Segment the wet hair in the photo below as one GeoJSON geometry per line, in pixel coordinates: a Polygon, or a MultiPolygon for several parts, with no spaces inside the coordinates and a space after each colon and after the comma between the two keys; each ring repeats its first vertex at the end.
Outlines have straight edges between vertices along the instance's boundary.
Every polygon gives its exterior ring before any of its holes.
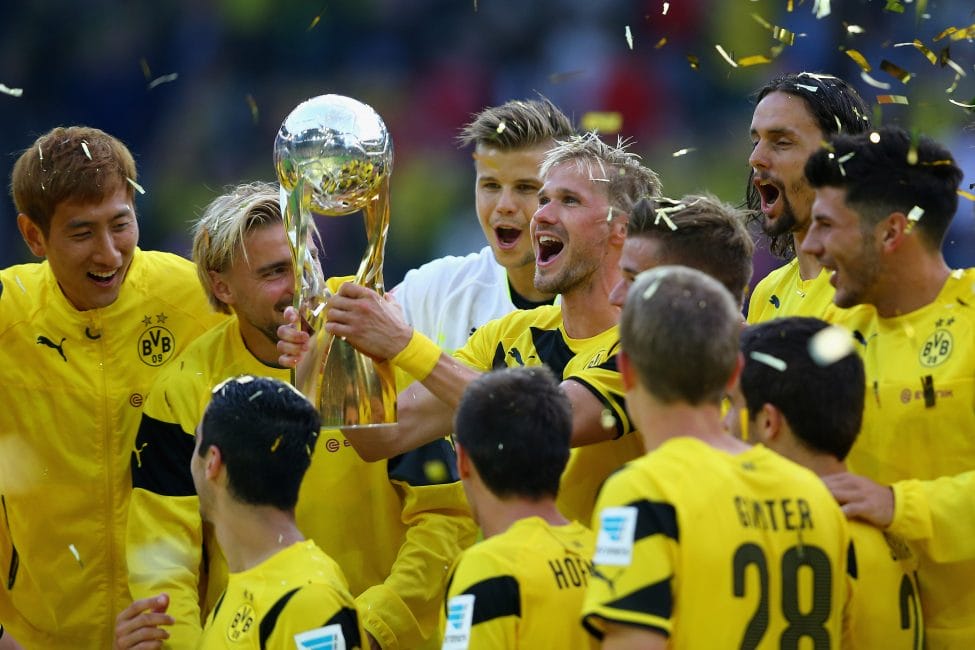
{"type": "Polygon", "coordinates": [[[628,222],[627,237],[643,237],[660,242],[657,264],[678,264],[698,269],[720,281],[738,301],[743,301],[745,291],[752,274],[752,259],[754,244],[745,226],[746,217],[743,211],[719,200],[711,194],[685,195],[679,200],[662,198],[657,200],[641,199],[633,208],[628,222]]]}
{"type": "Polygon", "coordinates": [[[121,188],[126,189],[128,200],[133,200],[137,175],[135,163],[130,151],[120,140],[96,128],[82,126],[56,127],[40,137],[17,158],[11,176],[11,192],[17,211],[25,215],[47,236],[50,231],[51,219],[59,204],[66,202],[85,204],[98,204],[121,188]]]}
{"type": "Polygon", "coordinates": [[[566,138],[576,133],[570,121],[549,99],[540,96],[539,99],[509,101],[499,106],[489,107],[474,115],[472,121],[463,128],[457,140],[462,146],[473,145],[493,146],[503,151],[519,150],[548,144],[555,140],[566,138]]]}
{"type": "Polygon", "coordinates": [[[915,222],[915,227],[930,247],[939,249],[958,206],[957,191],[963,175],[948,149],[923,135],[915,142],[904,129],[888,126],[867,134],[833,136],[828,147],[815,152],[806,163],[805,174],[814,188],[834,187],[846,190],[845,202],[861,216],[861,228],[866,232],[893,212],[901,212],[908,216],[916,206],[924,211],[915,222]]]}
{"type": "MultiPolygon", "coordinates": [[[[869,108],[858,93],[849,83],[835,76],[821,73],[801,72],[784,74],[771,80],[754,93],[756,105],[768,95],[774,92],[784,92],[802,99],[808,111],[826,139],[836,133],[854,134],[864,132],[870,128],[869,108]]],[[[753,184],[754,172],[753,168],[749,173],[746,191],[746,206],[752,211],[753,220],[761,220],[761,196],[753,184]]],[[[770,249],[773,254],[783,258],[794,254],[794,240],[791,233],[784,233],[770,239],[770,249]]]]}
{"type": "Polygon", "coordinates": [[[609,204],[613,209],[626,214],[630,213],[637,201],[646,197],[654,198],[660,196],[662,189],[659,177],[653,170],[642,165],[639,156],[626,150],[629,143],[619,141],[615,147],[605,143],[595,133],[591,132],[557,141],[555,147],[548,151],[540,169],[543,179],[555,166],[574,161],[590,179],[601,181],[599,185],[605,187],[609,204]]]}
{"type": "Polygon", "coordinates": [[[551,370],[544,366],[503,368],[480,376],[466,388],[455,416],[455,438],[470,458],[487,488],[499,498],[518,497],[533,500],[556,497],[561,475],[568,461],[572,426],[571,405],[551,370]]]}
{"type": "Polygon", "coordinates": [[[739,344],[740,318],[738,307],[729,291],[715,279],[701,271],[683,266],[660,266],[641,273],[630,288],[622,312],[620,326],[621,346],[636,371],[640,384],[659,400],[665,403],[685,402],[691,405],[719,403],[736,368],[739,344]]]}
{"type": "Polygon", "coordinates": [[[860,430],[864,406],[865,378],[863,363],[851,346],[849,354],[829,364],[817,363],[809,350],[815,335],[830,325],[816,318],[788,317],[773,320],[746,328],[741,335],[741,347],[745,362],[740,381],[750,418],[754,419],[766,403],[780,410],[795,436],[807,449],[843,460],[849,452],[860,430]],[[782,371],[756,358],[757,353],[780,360],[786,365],[782,371]]]}
{"type": "Polygon", "coordinates": [[[287,511],[294,510],[302,479],[310,464],[320,427],[320,416],[310,402],[290,385],[277,379],[244,375],[226,380],[214,389],[199,429],[199,456],[203,457],[212,445],[219,449],[227,471],[229,492],[239,501],[256,506],[270,506],[287,511]]]}

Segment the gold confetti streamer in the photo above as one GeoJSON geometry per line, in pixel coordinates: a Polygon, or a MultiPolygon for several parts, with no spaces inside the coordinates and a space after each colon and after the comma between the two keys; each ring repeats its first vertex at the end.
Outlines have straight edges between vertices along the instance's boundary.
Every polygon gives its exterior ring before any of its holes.
{"type": "Polygon", "coordinates": [[[629,25],[625,25],[625,36],[629,50],[633,50],[633,39],[631,30],[629,25]]]}
{"type": "Polygon", "coordinates": [[[715,44],[715,48],[725,61],[734,68],[737,68],[738,66],[737,62],[728,54],[720,44],[715,44]]]}
{"type": "Polygon", "coordinates": [[[251,113],[253,123],[256,124],[258,123],[259,115],[259,109],[257,104],[252,94],[248,93],[245,98],[251,113]]]}
{"type": "Polygon", "coordinates": [[[163,84],[175,81],[178,77],[178,73],[170,73],[172,74],[163,75],[158,77],[148,84],[148,90],[151,90],[160,85],[163,84]]]}
{"type": "Polygon", "coordinates": [[[676,158],[677,157],[683,156],[695,150],[695,148],[683,148],[673,152],[672,157],[676,158]]]}
{"type": "Polygon", "coordinates": [[[930,64],[936,64],[938,60],[936,55],[918,39],[915,39],[911,42],[894,44],[894,47],[912,46],[929,60],[930,64]]]}
{"type": "Polygon", "coordinates": [[[685,55],[688,61],[690,66],[693,70],[699,70],[699,58],[694,55],[685,55]]]}
{"type": "Polygon", "coordinates": [[[794,8],[794,4],[793,0],[788,0],[787,3],[787,7],[786,5],[787,12],[793,12],[794,8]]]}
{"type": "Polygon", "coordinates": [[[89,160],[92,160],[92,157],[86,141],[82,141],[81,144],[81,149],[82,147],[84,153],[89,160]]]}
{"type": "Polygon", "coordinates": [[[975,202],[975,194],[973,194],[964,190],[957,190],[957,194],[971,201],[975,202]]]}
{"type": "Polygon", "coordinates": [[[140,66],[144,76],[147,82],[150,81],[152,76],[150,66],[145,58],[140,58],[140,66]]]}
{"type": "Polygon", "coordinates": [[[280,444],[282,439],[282,435],[279,435],[275,440],[272,445],[270,449],[272,453],[276,452],[276,451],[280,444]]]}
{"type": "Polygon", "coordinates": [[[963,29],[956,29],[949,35],[951,40],[955,41],[964,39],[975,38],[975,22],[973,24],[963,29]]]}
{"type": "Polygon", "coordinates": [[[581,128],[585,131],[597,131],[601,133],[608,134],[618,133],[622,127],[623,118],[620,112],[602,112],[592,111],[584,114],[580,122],[581,128]]]}
{"type": "Polygon", "coordinates": [[[663,47],[667,42],[667,37],[662,37],[656,44],[653,49],[659,49],[663,47]]]}
{"type": "Polygon", "coordinates": [[[891,88],[891,84],[877,80],[864,71],[862,71],[860,77],[868,84],[876,88],[884,90],[888,90],[891,88]]]}
{"type": "Polygon", "coordinates": [[[904,84],[908,83],[912,77],[912,75],[902,68],[891,62],[885,59],[880,62],[880,69],[881,69],[897,79],[904,84]]]}
{"type": "Polygon", "coordinates": [[[146,193],[145,189],[138,183],[132,179],[127,177],[126,179],[129,184],[141,195],[145,195],[146,193]]]}
{"type": "Polygon", "coordinates": [[[851,59],[855,61],[864,72],[869,72],[873,69],[864,56],[857,50],[851,48],[844,51],[851,59]]]}
{"type": "Polygon", "coordinates": [[[785,28],[776,26],[772,30],[773,38],[787,45],[793,45],[795,40],[796,34],[785,28]]]}
{"type": "Polygon", "coordinates": [[[788,368],[786,362],[772,355],[758,351],[752,351],[749,355],[751,359],[760,362],[778,371],[783,372],[788,368]]]}
{"type": "Polygon", "coordinates": [[[904,13],[904,7],[899,0],[887,0],[886,5],[883,10],[898,13],[904,13]]]}
{"type": "Polygon", "coordinates": [[[763,55],[755,55],[741,58],[737,62],[740,67],[748,67],[756,65],[771,63],[772,59],[763,55]]]}
{"type": "Polygon", "coordinates": [[[901,95],[877,95],[876,99],[878,104],[894,104],[909,105],[908,97],[901,95]]]}
{"type": "Polygon", "coordinates": [[[957,31],[957,28],[952,26],[947,28],[940,33],[934,37],[933,41],[937,42],[937,41],[941,40],[947,36],[949,36],[957,31]]]}

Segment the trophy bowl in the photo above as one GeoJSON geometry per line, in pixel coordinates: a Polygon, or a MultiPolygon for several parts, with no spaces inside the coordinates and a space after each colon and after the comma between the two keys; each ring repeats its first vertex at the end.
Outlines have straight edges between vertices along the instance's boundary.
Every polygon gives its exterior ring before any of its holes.
{"type": "Polygon", "coordinates": [[[274,163],[281,186],[287,192],[293,192],[301,178],[312,185],[311,210],[317,214],[328,216],[341,216],[363,209],[377,194],[383,181],[391,174],[393,154],[391,138],[382,119],[370,106],[348,97],[331,94],[305,100],[290,113],[280,127],[274,146],[274,163]]]}

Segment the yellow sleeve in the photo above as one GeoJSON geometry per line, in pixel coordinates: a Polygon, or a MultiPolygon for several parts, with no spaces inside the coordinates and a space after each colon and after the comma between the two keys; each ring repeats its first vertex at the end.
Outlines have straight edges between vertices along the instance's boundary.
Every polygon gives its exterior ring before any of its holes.
{"type": "Polygon", "coordinates": [[[462,554],[451,577],[441,617],[441,631],[444,638],[444,648],[463,647],[465,639],[467,650],[501,650],[518,647],[518,633],[517,626],[521,613],[521,594],[517,578],[507,573],[507,567],[497,566],[489,555],[483,554],[472,556],[462,554]]]}
{"type": "Polygon", "coordinates": [[[482,372],[490,371],[493,366],[493,360],[499,340],[499,320],[495,319],[476,329],[464,346],[454,352],[452,356],[466,365],[482,372]]]}
{"type": "MultiPolygon", "coordinates": [[[[365,636],[356,610],[352,603],[338,596],[333,588],[328,585],[313,583],[300,588],[291,595],[286,595],[287,601],[277,614],[272,628],[261,647],[267,650],[294,650],[298,648],[361,648],[368,649],[368,642],[364,643],[365,636]],[[344,641],[344,645],[337,643],[340,638],[344,641]],[[322,614],[331,610],[331,614],[322,614]]],[[[270,611],[262,621],[262,627],[266,626],[270,611]]]]}
{"type": "Polygon", "coordinates": [[[957,475],[930,480],[904,480],[893,484],[894,498],[894,518],[887,530],[919,546],[919,550],[936,562],[956,562],[975,558],[975,470],[957,475]]]}
{"type": "Polygon", "coordinates": [[[408,527],[405,540],[384,583],[371,587],[358,596],[356,602],[364,629],[375,637],[385,650],[416,647],[437,632],[439,611],[445,590],[447,567],[452,565],[459,552],[473,543],[477,532],[460,482],[456,474],[453,450],[444,438],[387,461],[389,478],[400,494],[403,505],[401,518],[408,527]]]}
{"type": "MultiPolygon", "coordinates": [[[[194,436],[180,425],[175,412],[183,409],[176,396],[154,388],[147,399],[132,456],[133,487],[126,530],[126,555],[129,573],[129,588],[133,599],[147,598],[165,592],[171,597],[168,612],[176,622],[166,630],[171,634],[165,648],[192,650],[197,646],[201,632],[200,579],[203,542],[203,527],[189,465],[194,446],[194,436]]],[[[164,380],[170,373],[165,373],[160,379],[164,380]]]]}
{"type": "Polygon", "coordinates": [[[749,297],[746,320],[749,325],[755,324],[760,321],[760,317],[764,311],[764,307],[769,303],[772,285],[773,284],[764,278],[756,284],[749,297]]]}
{"type": "Polygon", "coordinates": [[[622,378],[617,365],[617,356],[615,352],[609,359],[597,366],[586,368],[566,374],[564,379],[574,381],[582,385],[598,399],[605,411],[612,416],[615,428],[614,438],[618,438],[628,433],[632,432],[633,428],[627,413],[625,403],[625,391],[622,384],[622,378]]]}

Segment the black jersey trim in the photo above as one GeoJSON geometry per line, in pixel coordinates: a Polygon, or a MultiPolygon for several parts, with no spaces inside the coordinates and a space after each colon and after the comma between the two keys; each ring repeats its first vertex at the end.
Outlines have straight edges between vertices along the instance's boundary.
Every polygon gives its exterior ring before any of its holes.
{"type": "Polygon", "coordinates": [[[273,631],[277,621],[283,609],[290,600],[298,591],[300,587],[288,592],[278,599],[262,619],[259,626],[259,638],[261,650],[265,650],[267,641],[273,631]]]}
{"type": "Polygon", "coordinates": [[[387,464],[387,471],[390,481],[399,481],[415,487],[454,483],[460,481],[456,466],[456,456],[453,448],[446,438],[442,438],[390,459],[387,464]]]}
{"type": "Polygon", "coordinates": [[[627,504],[637,509],[637,522],[634,537],[634,542],[653,535],[660,534],[679,542],[679,531],[675,507],[670,503],[646,500],[642,500],[627,504]]]}
{"type": "Polygon", "coordinates": [[[493,577],[474,584],[467,588],[463,593],[475,595],[472,625],[508,616],[521,617],[520,587],[517,580],[511,575],[493,577]]]}
{"type": "Polygon", "coordinates": [[[611,399],[605,395],[594,386],[588,382],[577,376],[572,376],[565,379],[565,381],[573,381],[579,384],[591,392],[604,407],[609,410],[613,417],[616,424],[616,431],[613,439],[621,438],[625,432],[626,433],[623,419],[619,416],[619,412],[625,412],[626,406],[624,398],[615,396],[611,399]]]}
{"type": "Polygon", "coordinates": [[[343,607],[321,627],[337,624],[341,627],[347,648],[353,648],[362,647],[362,640],[359,633],[359,625],[357,613],[354,608],[343,607]]]}
{"type": "Polygon", "coordinates": [[[671,588],[671,577],[641,588],[614,601],[607,602],[605,606],[609,608],[626,611],[637,612],[670,620],[673,610],[673,600],[671,588]]]}
{"type": "Polygon", "coordinates": [[[530,326],[530,331],[535,351],[542,363],[550,368],[559,378],[563,378],[565,368],[575,355],[564,339],[559,329],[542,329],[530,326]]]}
{"type": "Polygon", "coordinates": [[[600,614],[589,614],[583,617],[582,624],[585,629],[597,640],[602,641],[605,636],[604,632],[593,623],[591,619],[598,619],[622,625],[627,625],[653,631],[669,638],[670,634],[666,629],[649,624],[635,622],[627,620],[619,620],[600,614]]]}
{"type": "Polygon", "coordinates": [[[849,576],[855,579],[858,578],[858,567],[854,544],[851,540],[848,547],[847,560],[847,572],[849,576]]]}
{"type": "Polygon", "coordinates": [[[131,456],[131,466],[133,487],[140,488],[164,496],[180,497],[185,496],[195,496],[196,492],[190,470],[190,463],[195,445],[195,437],[186,434],[178,424],[164,422],[143,414],[137,435],[134,450],[131,456]]]}

